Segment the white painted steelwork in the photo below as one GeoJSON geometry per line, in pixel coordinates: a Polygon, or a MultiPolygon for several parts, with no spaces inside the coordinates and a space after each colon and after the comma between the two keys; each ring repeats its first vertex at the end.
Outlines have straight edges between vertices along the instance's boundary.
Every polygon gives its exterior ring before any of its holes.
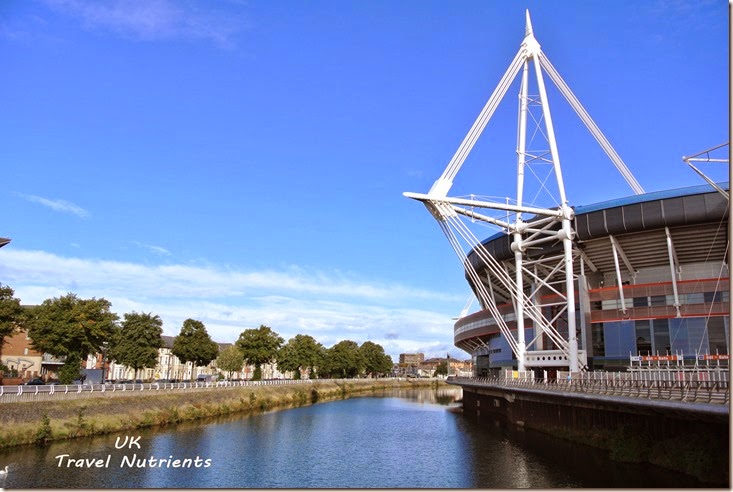
{"type": "Polygon", "coordinates": [[[710,153],[729,145],[729,143],[724,143],[690,156],[683,156],[682,159],[689,167],[715,189],[729,200],[729,193],[721,187],[694,165],[691,162],[702,162],[725,163],[730,164],[729,158],[719,158],[711,157],[710,153]]]}
{"type": "MultiPolygon", "coordinates": [[[[427,194],[405,192],[404,196],[421,201],[438,222],[464,267],[467,276],[482,307],[490,312],[517,359],[518,370],[524,371],[526,367],[567,366],[571,372],[577,372],[586,366],[585,350],[579,350],[576,333],[575,282],[573,263],[583,253],[574,246],[573,213],[566,196],[556,139],[543,74],[543,68],[637,195],[644,191],[542,51],[534,35],[530,16],[527,10],[525,35],[518,52],[441,176],[436,180],[427,194]],[[515,204],[448,196],[456,176],[520,70],[522,74],[520,89],[517,140],[517,177],[515,204]],[[551,164],[558,197],[552,207],[538,207],[531,203],[525,204],[525,171],[532,162],[551,164]],[[501,227],[512,238],[513,264],[498,262],[469,229],[460,217],[501,227]],[[514,306],[517,328],[515,337],[497,307],[497,295],[501,295],[514,306]],[[538,129],[531,136],[539,134],[545,137],[549,150],[529,151],[527,127],[531,116],[538,129]],[[546,243],[562,244],[562,253],[533,259],[528,254],[531,249],[546,243]],[[525,340],[525,319],[532,322],[536,336],[527,344],[525,340]],[[534,69],[536,88],[540,94],[533,96],[529,94],[530,68],[534,69]],[[476,207],[505,213],[501,217],[475,212],[476,207]],[[556,328],[562,318],[567,328],[567,337],[562,336],[556,328]],[[531,112],[531,106],[541,106],[541,115],[535,119],[531,112]],[[559,299],[543,302],[540,290],[559,299]],[[487,272],[485,278],[478,274],[476,259],[487,272]],[[464,252],[464,245],[471,253],[473,260],[464,252]],[[525,221],[523,213],[533,216],[525,221]]],[[[545,186],[550,175],[540,182],[540,190],[549,191],[545,186]]]]}

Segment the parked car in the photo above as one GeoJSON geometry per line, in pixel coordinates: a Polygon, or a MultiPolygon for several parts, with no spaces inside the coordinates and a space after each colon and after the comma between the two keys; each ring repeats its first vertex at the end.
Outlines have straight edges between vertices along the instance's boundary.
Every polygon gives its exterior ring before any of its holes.
{"type": "Polygon", "coordinates": [[[31,380],[24,383],[24,385],[45,385],[46,383],[40,378],[35,378],[31,380]]]}

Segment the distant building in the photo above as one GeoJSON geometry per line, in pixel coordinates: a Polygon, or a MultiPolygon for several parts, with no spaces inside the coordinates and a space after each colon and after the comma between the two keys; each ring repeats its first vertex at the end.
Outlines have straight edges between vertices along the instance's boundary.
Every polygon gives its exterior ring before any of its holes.
{"type": "Polygon", "coordinates": [[[396,377],[414,376],[421,377],[432,377],[440,364],[448,362],[448,375],[470,375],[473,368],[473,364],[472,360],[461,360],[453,358],[436,357],[425,359],[423,352],[413,354],[399,354],[399,363],[393,365],[393,372],[396,377]]]}
{"type": "MultiPolygon", "coordinates": [[[[158,351],[158,360],[155,367],[144,369],[138,372],[137,378],[146,381],[163,379],[168,380],[188,381],[201,376],[216,376],[220,371],[216,365],[216,360],[212,360],[208,366],[194,367],[191,362],[183,363],[171,352],[175,336],[162,336],[164,344],[158,351]]],[[[130,380],[135,379],[135,370],[113,361],[108,363],[106,379],[121,380],[130,380]]],[[[262,365],[262,379],[281,379],[287,376],[277,370],[276,363],[262,365]]],[[[222,375],[236,379],[251,379],[254,372],[254,366],[244,364],[240,371],[222,375]]],[[[100,362],[101,358],[99,354],[95,356],[89,355],[87,363],[87,368],[101,368],[100,362]]],[[[220,351],[232,345],[232,343],[217,343],[220,351]]]]}
{"type": "Polygon", "coordinates": [[[31,340],[28,335],[27,331],[18,331],[10,337],[6,337],[0,355],[0,362],[9,369],[0,380],[6,385],[20,383],[40,376],[45,380],[54,380],[58,378],[58,370],[64,363],[63,358],[57,358],[48,354],[37,352],[31,346],[31,340]]]}
{"type": "MultiPolygon", "coordinates": [[[[199,374],[205,374],[209,375],[213,373],[211,370],[207,371],[206,368],[193,368],[192,363],[182,363],[172,352],[173,343],[175,336],[162,336],[163,342],[163,346],[158,349],[158,359],[155,367],[144,369],[138,372],[137,378],[142,380],[173,379],[184,381],[192,380],[192,371],[199,369],[194,376],[195,377],[199,374]]],[[[118,380],[130,380],[135,379],[135,370],[111,360],[107,366],[107,374],[105,379],[118,380]]],[[[90,355],[87,362],[87,367],[100,367],[101,358],[98,353],[96,356],[90,355]]]]}
{"type": "Polygon", "coordinates": [[[448,376],[471,376],[472,374],[473,363],[471,359],[465,360],[461,360],[454,358],[437,357],[427,359],[421,364],[417,368],[419,375],[433,376],[439,365],[448,362],[448,376]]]}
{"type": "MultiPolygon", "coordinates": [[[[159,349],[155,367],[142,369],[136,375],[133,369],[114,361],[105,361],[105,353],[89,354],[80,368],[88,370],[99,370],[103,380],[129,380],[140,379],[144,381],[163,380],[189,381],[201,375],[214,376],[219,373],[215,360],[205,367],[194,367],[191,362],[183,363],[172,352],[174,336],[162,336],[163,346],[159,349]]],[[[18,384],[40,376],[45,380],[58,380],[58,369],[64,365],[64,358],[58,358],[33,350],[27,332],[21,330],[10,337],[6,337],[0,355],[0,362],[9,369],[5,373],[0,372],[0,384],[18,384]]],[[[278,370],[276,362],[262,365],[262,379],[282,379],[292,377],[292,373],[283,373],[278,370]]],[[[242,379],[251,379],[254,372],[254,366],[245,364],[240,371],[231,373],[231,378],[242,379]]],[[[220,351],[234,344],[231,343],[217,343],[220,351]]],[[[302,376],[307,376],[307,370],[302,376]]]]}
{"type": "MultiPolygon", "coordinates": [[[[32,349],[30,339],[26,331],[17,332],[13,335],[5,338],[0,358],[0,362],[7,367],[12,375],[23,380],[23,381],[40,376],[42,372],[43,354],[32,349]]],[[[8,378],[7,372],[5,377],[8,378]]]]}
{"type": "Polygon", "coordinates": [[[424,354],[420,353],[410,354],[404,353],[399,355],[399,364],[420,364],[424,362],[424,354]]]}

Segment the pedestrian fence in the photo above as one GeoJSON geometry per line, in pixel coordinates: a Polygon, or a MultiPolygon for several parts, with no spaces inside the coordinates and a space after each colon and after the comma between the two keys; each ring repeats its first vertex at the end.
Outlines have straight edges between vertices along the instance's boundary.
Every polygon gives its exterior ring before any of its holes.
{"type": "MultiPolygon", "coordinates": [[[[331,382],[340,383],[360,381],[359,379],[320,379],[316,380],[304,379],[298,380],[286,379],[256,380],[204,382],[200,381],[169,383],[122,383],[55,385],[34,385],[0,386],[0,404],[8,402],[30,402],[77,399],[96,397],[122,397],[164,392],[181,392],[225,390],[229,388],[268,386],[297,385],[307,385],[316,382],[331,382]]],[[[403,380],[406,378],[386,378],[396,380],[403,380]]]]}
{"type": "Polygon", "coordinates": [[[640,368],[626,372],[569,372],[557,371],[556,377],[548,377],[546,371],[541,378],[531,371],[516,371],[506,370],[498,377],[449,378],[449,382],[479,384],[497,386],[531,388],[562,392],[586,393],[604,395],[688,402],[728,404],[730,400],[729,387],[729,372],[727,368],[676,368],[672,369],[640,368]]]}

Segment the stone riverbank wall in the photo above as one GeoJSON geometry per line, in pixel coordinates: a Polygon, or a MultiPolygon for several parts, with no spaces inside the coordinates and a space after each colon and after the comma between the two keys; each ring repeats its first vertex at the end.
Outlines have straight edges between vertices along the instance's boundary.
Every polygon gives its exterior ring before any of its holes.
{"type": "Polygon", "coordinates": [[[504,419],[517,426],[542,432],[608,450],[610,459],[621,461],[648,462],[693,475],[702,480],[725,486],[729,483],[729,405],[678,402],[629,397],[607,396],[594,394],[568,393],[546,390],[460,382],[463,392],[463,412],[466,417],[488,422],[504,419]]]}

